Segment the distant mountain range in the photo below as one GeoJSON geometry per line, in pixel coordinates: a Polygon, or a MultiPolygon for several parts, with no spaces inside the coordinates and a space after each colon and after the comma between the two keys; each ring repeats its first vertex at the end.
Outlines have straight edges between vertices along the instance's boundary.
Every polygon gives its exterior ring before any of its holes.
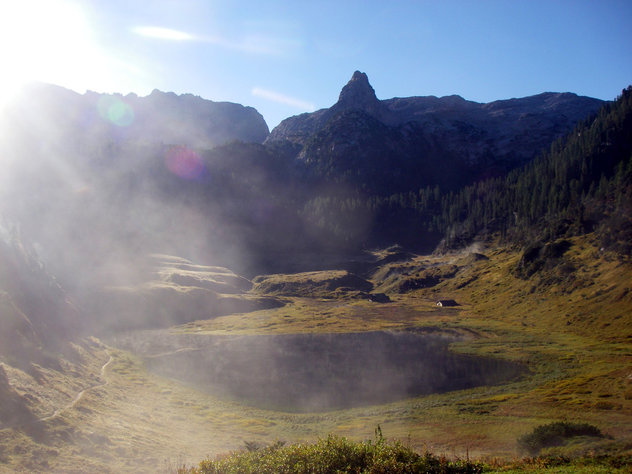
{"type": "Polygon", "coordinates": [[[310,176],[359,186],[365,191],[385,194],[435,184],[453,188],[486,176],[501,174],[530,160],[580,121],[596,113],[604,101],[568,93],[544,93],[526,98],[497,101],[485,104],[465,100],[459,96],[377,99],[366,74],[356,71],[341,91],[338,102],[329,108],[284,119],[271,133],[262,116],[254,108],[226,102],[213,102],[190,94],[178,95],[155,90],[148,96],[88,93],[81,95],[57,86],[36,84],[25,90],[20,100],[7,111],[11,133],[5,135],[5,140],[19,144],[34,135],[42,142],[70,152],[92,153],[99,144],[132,142],[143,144],[182,145],[197,149],[209,149],[235,141],[264,144],[293,155],[310,176]]]}
{"type": "Polygon", "coordinates": [[[161,143],[169,145],[185,145],[196,148],[211,148],[236,140],[259,143],[263,142],[269,134],[268,126],[262,116],[254,108],[228,102],[216,102],[189,94],[177,95],[172,92],[163,92],[156,90],[146,97],[140,97],[135,94],[102,94],[90,91],[82,95],[58,86],[37,83],[29,86],[22,93],[18,101],[11,106],[7,113],[16,119],[14,131],[19,131],[21,127],[30,133],[37,133],[52,141],[69,140],[73,143],[120,141],[133,141],[145,143],[161,143]]]}
{"type": "Polygon", "coordinates": [[[435,245],[438,233],[416,235],[415,226],[383,200],[399,193],[417,193],[423,188],[434,187],[433,200],[488,176],[501,176],[530,160],[579,122],[593,116],[605,102],[569,93],[545,93],[531,97],[480,104],[456,96],[395,98],[379,101],[365,74],[356,71],[333,107],[288,118],[270,133],[264,119],[254,108],[205,100],[199,97],[155,91],[147,96],[87,93],[79,94],[59,87],[40,84],[29,87],[3,114],[0,141],[6,172],[0,176],[0,213],[20,225],[23,234],[65,284],[93,285],[121,274],[126,282],[135,279],[132,262],[145,253],[165,253],[224,266],[249,275],[294,262],[306,251],[318,253],[325,248],[361,249],[364,245],[427,240],[427,246],[435,245]],[[129,272],[116,272],[124,266],[129,272]]]}
{"type": "Polygon", "coordinates": [[[565,134],[578,122],[596,113],[604,102],[600,100],[568,93],[544,93],[526,98],[497,101],[485,104],[468,101],[456,95],[445,97],[415,97],[378,100],[366,74],[357,71],[341,91],[338,102],[330,108],[285,119],[272,132],[265,143],[290,143],[297,152],[297,156],[318,176],[328,179],[350,182],[366,191],[384,194],[415,189],[421,186],[438,184],[448,188],[455,188],[484,177],[501,174],[532,159],[559,137],[565,134]]]}

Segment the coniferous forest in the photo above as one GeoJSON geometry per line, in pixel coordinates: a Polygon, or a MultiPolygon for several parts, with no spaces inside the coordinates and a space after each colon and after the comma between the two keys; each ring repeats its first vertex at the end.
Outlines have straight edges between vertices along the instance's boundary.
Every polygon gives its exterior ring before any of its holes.
{"type": "Polygon", "coordinates": [[[374,239],[374,243],[386,243],[395,240],[412,246],[433,238],[444,238],[446,247],[466,245],[474,239],[498,233],[505,241],[524,244],[531,239],[546,239],[566,235],[575,235],[595,230],[602,240],[603,246],[627,254],[631,252],[632,219],[632,88],[626,88],[617,100],[604,106],[597,116],[583,121],[568,135],[555,141],[549,150],[525,166],[511,171],[508,175],[480,181],[458,190],[445,192],[437,186],[423,188],[415,192],[365,198],[328,196],[315,198],[305,204],[303,212],[342,240],[374,239]],[[354,219],[370,214],[372,225],[369,234],[357,235],[354,219]]]}

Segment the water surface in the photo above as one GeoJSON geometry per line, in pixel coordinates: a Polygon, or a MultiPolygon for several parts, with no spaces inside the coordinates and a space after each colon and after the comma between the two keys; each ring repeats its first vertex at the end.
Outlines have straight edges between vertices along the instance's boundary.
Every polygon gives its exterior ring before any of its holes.
{"type": "Polygon", "coordinates": [[[524,371],[523,366],[503,360],[470,356],[450,352],[447,347],[454,337],[403,332],[378,331],[357,333],[237,336],[173,335],[171,344],[162,340],[162,346],[135,350],[144,354],[148,369],[153,372],[192,385],[211,394],[236,400],[255,407],[296,412],[322,411],[391,402],[422,395],[502,383],[519,377],[524,371]]]}

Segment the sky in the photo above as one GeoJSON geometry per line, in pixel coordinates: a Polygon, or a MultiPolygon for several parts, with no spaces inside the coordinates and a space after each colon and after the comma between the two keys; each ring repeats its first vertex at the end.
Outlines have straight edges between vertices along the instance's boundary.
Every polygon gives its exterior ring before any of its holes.
{"type": "Polygon", "coordinates": [[[0,100],[10,96],[27,79],[56,84],[82,93],[86,91],[147,95],[154,89],[198,95],[209,100],[235,102],[257,108],[271,129],[286,117],[331,106],[356,69],[366,73],[379,98],[457,94],[469,100],[485,102],[546,92],[572,92],[611,101],[632,82],[632,0],[418,0],[382,1],[338,0],[305,1],[287,0],[0,0],[0,100]]]}

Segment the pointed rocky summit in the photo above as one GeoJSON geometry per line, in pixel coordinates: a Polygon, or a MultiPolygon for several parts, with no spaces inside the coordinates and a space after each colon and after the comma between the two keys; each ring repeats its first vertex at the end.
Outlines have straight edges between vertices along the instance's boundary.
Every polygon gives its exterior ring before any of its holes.
{"type": "MultiPolygon", "coordinates": [[[[499,172],[526,163],[558,137],[571,130],[576,122],[593,114],[602,107],[603,101],[571,94],[545,93],[523,98],[497,101],[486,104],[469,101],[457,96],[438,97],[432,96],[396,97],[379,101],[365,73],[356,70],[340,93],[338,101],[331,108],[287,118],[272,131],[265,143],[286,142],[295,147],[297,156],[317,162],[333,163],[333,149],[336,156],[363,156],[366,163],[372,163],[368,156],[384,155],[401,161],[401,177],[409,173],[411,181],[419,185],[425,178],[434,183],[463,176],[475,169],[491,169],[489,163],[494,163],[499,172]],[[442,168],[430,162],[437,157],[454,160],[442,168]],[[435,179],[427,172],[421,176],[418,170],[431,168],[436,175],[435,179]],[[422,159],[428,163],[414,168],[422,159]],[[350,143],[340,146],[345,139],[350,143]]],[[[392,178],[396,181],[389,190],[404,182],[402,178],[392,178]]],[[[340,174],[340,169],[327,171],[340,174]]]]}
{"type": "Polygon", "coordinates": [[[367,75],[359,71],[355,71],[351,79],[343,88],[340,93],[338,102],[331,108],[326,116],[330,117],[340,112],[354,110],[362,111],[379,120],[384,120],[388,112],[385,108],[383,103],[376,97],[374,89],[370,84],[367,75]]]}
{"type": "Polygon", "coordinates": [[[355,71],[351,79],[343,88],[339,96],[338,104],[342,106],[363,109],[369,107],[375,107],[379,102],[372,87],[369,82],[366,74],[359,71],[355,71]]]}

